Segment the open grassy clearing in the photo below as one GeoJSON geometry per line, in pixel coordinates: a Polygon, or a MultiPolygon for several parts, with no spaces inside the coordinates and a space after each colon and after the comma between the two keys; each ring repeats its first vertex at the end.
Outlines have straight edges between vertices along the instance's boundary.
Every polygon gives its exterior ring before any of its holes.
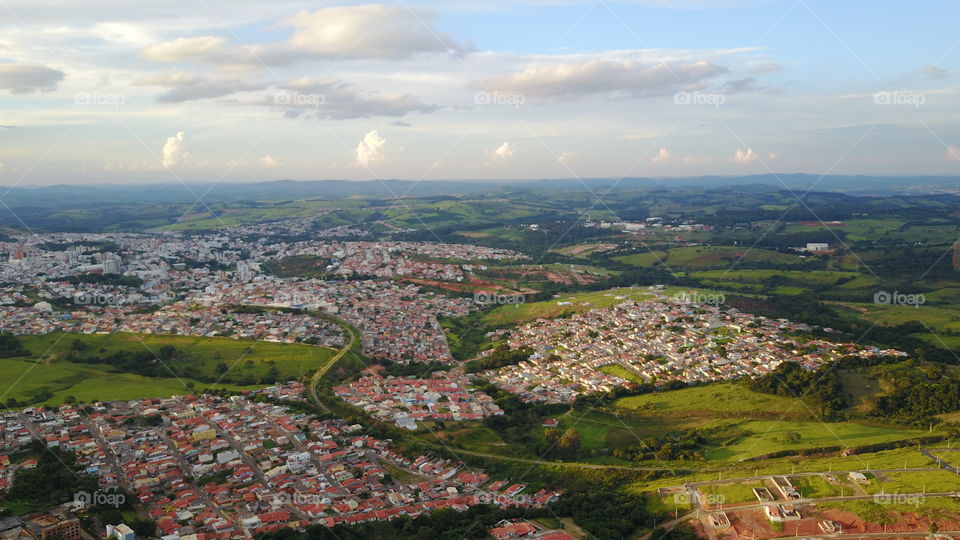
{"type": "Polygon", "coordinates": [[[640,383],[647,382],[645,378],[638,374],[618,364],[609,364],[611,365],[604,366],[599,369],[601,372],[616,376],[631,382],[640,383]]]}
{"type": "Polygon", "coordinates": [[[945,307],[928,305],[912,306],[845,302],[840,304],[858,311],[861,318],[887,325],[898,325],[913,321],[918,321],[926,325],[932,330],[941,332],[952,331],[960,331],[960,314],[956,310],[945,307]]]}
{"type": "Polygon", "coordinates": [[[111,373],[97,366],[60,363],[49,364],[12,359],[0,360],[0,394],[5,395],[5,399],[14,398],[21,402],[35,403],[34,399],[40,392],[49,392],[53,396],[36,403],[48,405],[61,405],[67,396],[73,396],[79,401],[88,402],[96,400],[124,400],[151,397],[164,397],[212,388],[240,389],[230,384],[207,384],[187,378],[150,378],[134,374],[111,373]]]}
{"type": "Polygon", "coordinates": [[[807,422],[787,421],[752,421],[739,423],[729,423],[729,428],[735,428],[737,433],[747,432],[743,436],[722,447],[709,449],[708,460],[741,461],[777,451],[832,447],[855,447],[919,437],[925,435],[925,431],[863,425],[850,422],[837,422],[831,423],[812,421],[807,422]]]}
{"type": "Polygon", "coordinates": [[[883,473],[882,478],[875,478],[862,487],[870,494],[885,493],[940,493],[960,491],[960,476],[953,472],[943,471],[919,471],[888,473],[883,473]]]}
{"type": "Polygon", "coordinates": [[[750,482],[737,482],[725,484],[716,484],[700,486],[698,489],[701,493],[707,496],[707,501],[717,504],[732,504],[750,502],[756,502],[757,500],[752,490],[764,486],[763,481],[752,481],[750,482]]]}
{"type": "MultiPolygon", "coordinates": [[[[918,452],[915,445],[891,450],[847,456],[836,455],[828,457],[808,456],[794,456],[751,462],[729,463],[709,462],[698,465],[704,470],[687,473],[677,473],[652,480],[635,482],[630,488],[636,492],[646,492],[653,491],[660,487],[677,486],[684,482],[698,482],[768,475],[789,475],[797,473],[812,472],[830,473],[836,471],[866,470],[873,469],[926,468],[932,466],[933,462],[918,452]]],[[[678,470],[684,468],[680,463],[664,464],[665,468],[678,470]]],[[[849,482],[840,478],[847,487],[844,493],[850,493],[849,482]]],[[[697,464],[691,464],[686,468],[694,468],[697,464]]]]}
{"type": "Polygon", "coordinates": [[[699,247],[683,247],[671,249],[667,251],[654,251],[614,258],[618,261],[637,266],[653,266],[660,265],[667,268],[682,269],[735,268],[737,264],[768,263],[778,265],[803,265],[807,260],[802,256],[761,249],[736,246],[701,246],[699,247]]]}
{"type": "Polygon", "coordinates": [[[615,407],[666,417],[674,420],[728,418],[734,413],[742,418],[807,418],[810,414],[796,399],[754,392],[739,384],[726,382],[703,386],[692,387],[669,392],[662,392],[622,398],[615,403],[615,407]]]}
{"type": "Polygon", "coordinates": [[[802,497],[809,498],[820,498],[833,497],[854,494],[854,489],[842,475],[828,475],[832,480],[832,482],[821,476],[809,476],[795,477],[791,479],[791,483],[795,485],[800,492],[802,497]]]}
{"type": "Polygon", "coordinates": [[[216,366],[227,366],[225,380],[257,380],[259,385],[296,378],[321,366],[332,357],[332,349],[296,344],[282,344],[221,338],[123,334],[75,334],[53,333],[41,336],[23,336],[23,343],[30,352],[29,356],[0,360],[0,392],[23,402],[29,402],[41,392],[49,392],[54,396],[43,401],[48,404],[60,404],[66,396],[73,396],[82,401],[124,399],[165,396],[210,388],[240,388],[236,385],[222,382],[204,383],[200,381],[171,374],[170,378],[148,377],[135,374],[113,372],[110,365],[70,363],[63,358],[75,341],[86,344],[89,354],[106,355],[121,351],[158,353],[162,346],[175,346],[196,367],[197,372],[217,380],[222,376],[216,366]]]}
{"type": "MultiPolygon", "coordinates": [[[[796,284],[800,286],[823,286],[833,284],[845,280],[865,279],[863,275],[853,272],[818,270],[801,271],[797,270],[751,270],[732,269],[728,270],[709,270],[693,272],[691,276],[707,280],[721,280],[750,283],[764,283],[773,280],[783,283],[796,284]]],[[[874,282],[867,277],[871,286],[874,282]]],[[[867,281],[861,281],[867,287],[867,281]]]]}

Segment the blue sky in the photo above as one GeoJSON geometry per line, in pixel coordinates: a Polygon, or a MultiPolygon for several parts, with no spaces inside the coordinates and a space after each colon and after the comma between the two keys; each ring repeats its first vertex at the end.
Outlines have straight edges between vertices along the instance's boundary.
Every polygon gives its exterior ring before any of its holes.
{"type": "Polygon", "coordinates": [[[5,11],[0,27],[0,185],[109,182],[228,181],[345,178],[511,178],[728,175],[779,172],[851,174],[956,174],[960,163],[958,76],[960,4],[944,1],[919,3],[801,0],[643,0],[611,2],[565,0],[344,3],[294,0],[142,1],[134,11],[125,0],[1,0],[5,11]]]}

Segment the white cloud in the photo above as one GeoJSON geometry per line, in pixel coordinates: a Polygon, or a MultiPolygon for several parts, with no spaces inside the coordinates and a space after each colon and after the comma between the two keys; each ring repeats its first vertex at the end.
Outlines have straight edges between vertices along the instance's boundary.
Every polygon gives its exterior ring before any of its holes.
{"type": "Polygon", "coordinates": [[[753,65],[750,72],[757,74],[781,72],[783,69],[782,65],[777,62],[771,61],[766,62],[760,62],[753,65]]]}
{"type": "Polygon", "coordinates": [[[768,154],[768,159],[773,160],[774,160],[778,159],[780,155],[779,152],[772,152],[768,154]]]}
{"type": "Polygon", "coordinates": [[[377,130],[372,130],[365,135],[356,148],[354,166],[369,167],[377,164],[381,162],[386,158],[384,152],[387,141],[379,134],[377,130]]]}
{"type": "Polygon", "coordinates": [[[729,160],[733,163],[744,165],[751,164],[756,162],[760,159],[751,147],[745,150],[738,148],[733,157],[729,160]]]}
{"type": "Polygon", "coordinates": [[[947,77],[947,71],[934,65],[927,65],[922,68],[921,73],[924,76],[931,79],[941,79],[947,77]]]}
{"type": "Polygon", "coordinates": [[[382,95],[376,92],[365,90],[351,83],[336,79],[322,79],[300,78],[282,87],[284,91],[276,93],[271,99],[273,105],[282,107],[287,117],[312,116],[322,119],[337,119],[364,118],[374,116],[401,117],[413,112],[427,113],[436,110],[437,106],[424,104],[414,96],[407,94],[382,95]]]}
{"type": "Polygon", "coordinates": [[[18,64],[0,64],[0,89],[10,90],[13,94],[28,93],[38,90],[48,91],[56,89],[58,83],[64,79],[64,72],[42,66],[18,64]]]}
{"type": "Polygon", "coordinates": [[[260,90],[266,87],[266,84],[251,83],[238,80],[204,78],[185,72],[178,72],[167,74],[151,75],[138,80],[133,84],[141,86],[162,86],[170,89],[156,98],[159,103],[179,103],[196,100],[216,98],[240,92],[260,90]]]}
{"type": "Polygon", "coordinates": [[[282,160],[276,156],[270,155],[266,155],[259,159],[260,165],[264,167],[270,168],[282,166],[283,164],[282,160]]]}
{"type": "Polygon", "coordinates": [[[949,161],[960,161],[960,147],[954,145],[950,145],[947,149],[946,156],[945,154],[945,159],[949,161]]]}
{"type": "Polygon", "coordinates": [[[510,161],[514,157],[516,148],[514,144],[510,142],[503,142],[500,146],[493,150],[488,152],[489,164],[493,165],[502,164],[510,161]]]}
{"type": "Polygon", "coordinates": [[[419,53],[463,52],[468,49],[449,36],[430,27],[431,15],[420,11],[379,4],[324,8],[313,12],[301,11],[296,16],[282,20],[277,24],[295,28],[288,45],[324,57],[353,59],[362,58],[375,58],[395,60],[404,59],[419,53]]]}
{"type": "Polygon", "coordinates": [[[172,63],[185,62],[215,62],[225,59],[227,40],[221,37],[205,36],[192,38],[181,38],[148,46],[140,52],[141,56],[147,59],[162,62],[172,63]]]}
{"type": "Polygon", "coordinates": [[[2,176],[4,174],[5,170],[5,164],[2,162],[0,162],[0,176],[2,176]]]}
{"type": "Polygon", "coordinates": [[[515,74],[490,78],[480,83],[480,87],[491,91],[506,92],[531,97],[580,96],[598,94],[609,94],[636,97],[645,97],[671,94],[684,87],[701,83],[714,76],[724,73],[727,69],[707,61],[699,61],[672,65],[666,62],[655,64],[646,64],[633,60],[588,60],[579,62],[568,62],[531,66],[515,74]]]}
{"type": "Polygon", "coordinates": [[[190,155],[187,151],[186,144],[186,137],[185,132],[181,131],[174,136],[168,138],[162,150],[162,163],[164,167],[169,168],[186,164],[190,159],[190,155]]]}
{"type": "Polygon", "coordinates": [[[657,154],[650,161],[655,164],[665,163],[669,161],[671,157],[670,151],[666,148],[660,148],[657,154]]]}
{"type": "Polygon", "coordinates": [[[578,158],[578,154],[575,152],[569,151],[561,154],[556,160],[563,165],[569,165],[578,158]]]}

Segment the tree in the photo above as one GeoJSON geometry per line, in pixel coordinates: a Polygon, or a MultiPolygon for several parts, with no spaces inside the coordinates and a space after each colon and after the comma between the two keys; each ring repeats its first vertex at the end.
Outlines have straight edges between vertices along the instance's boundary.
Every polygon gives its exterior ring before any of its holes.
{"type": "Polygon", "coordinates": [[[581,443],[581,438],[578,431],[574,428],[570,428],[561,436],[557,444],[558,453],[563,457],[568,458],[575,458],[579,455],[581,443]]]}

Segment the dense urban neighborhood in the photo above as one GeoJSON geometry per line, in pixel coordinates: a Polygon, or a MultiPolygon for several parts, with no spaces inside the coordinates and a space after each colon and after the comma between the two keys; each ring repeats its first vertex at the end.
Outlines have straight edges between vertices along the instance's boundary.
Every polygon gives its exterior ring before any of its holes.
{"type": "MultiPolygon", "coordinates": [[[[207,233],[18,233],[0,237],[0,370],[9,377],[0,417],[0,540],[113,538],[173,540],[331,538],[352,534],[382,538],[444,537],[563,540],[708,537],[713,539],[877,533],[877,524],[899,532],[952,526],[953,515],[940,513],[957,493],[951,437],[960,430],[949,415],[955,394],[946,369],[929,361],[938,354],[910,337],[924,328],[912,322],[878,343],[852,331],[845,320],[779,316],[759,294],[684,285],[660,268],[633,274],[616,260],[639,257],[658,268],[675,252],[712,260],[729,255],[680,235],[713,234],[714,226],[683,218],[577,222],[575,231],[617,239],[553,250],[565,263],[542,262],[519,250],[462,243],[394,239],[417,231],[386,222],[318,227],[338,209],[320,209],[313,216],[226,227],[207,233]],[[672,246],[661,254],[630,247],[657,238],[672,246]],[[575,264],[568,257],[595,257],[599,264],[575,264]],[[59,490],[36,489],[43,483],[63,485],[59,490]]],[[[811,242],[768,257],[836,257],[829,243],[811,242]]],[[[505,226],[509,234],[541,234],[549,222],[505,226]]],[[[863,314],[870,304],[850,304],[848,309],[863,314]]],[[[920,297],[893,291],[896,301],[920,297]]]]}

